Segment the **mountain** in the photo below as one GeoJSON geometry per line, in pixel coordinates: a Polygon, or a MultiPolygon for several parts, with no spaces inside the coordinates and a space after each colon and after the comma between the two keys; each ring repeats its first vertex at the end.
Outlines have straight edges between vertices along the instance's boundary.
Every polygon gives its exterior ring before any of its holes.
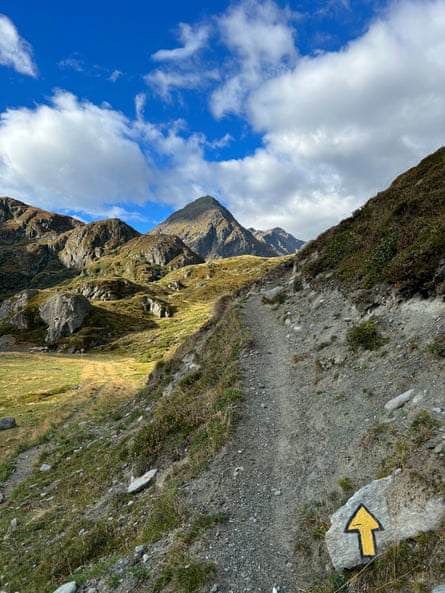
{"type": "Polygon", "coordinates": [[[84,224],[82,222],[71,217],[52,213],[29,205],[9,197],[0,197],[0,244],[13,244],[23,240],[38,239],[50,239],[55,237],[66,231],[72,230],[84,224]]]}
{"type": "Polygon", "coordinates": [[[90,264],[104,255],[110,254],[114,250],[123,245],[132,239],[139,236],[140,233],[119,219],[115,218],[92,222],[77,228],[68,233],[64,236],[66,240],[64,245],[60,252],[60,259],[67,268],[73,268],[80,269],[90,264]]]}
{"type": "Polygon", "coordinates": [[[276,227],[265,231],[258,230],[251,228],[248,229],[259,241],[264,243],[270,247],[279,255],[289,255],[294,253],[300,249],[304,245],[304,241],[298,239],[280,227],[276,227]]]}
{"type": "Polygon", "coordinates": [[[206,196],[197,199],[182,209],[177,211],[148,233],[154,235],[161,233],[180,237],[191,249],[207,260],[244,255],[252,255],[264,257],[274,257],[278,254],[268,245],[260,241],[248,230],[241,225],[225,207],[212,197],[206,196]]]}
{"type": "Polygon", "coordinates": [[[341,286],[347,288],[371,289],[380,285],[393,287],[406,297],[418,293],[427,296],[445,293],[445,147],[424,158],[419,164],[401,175],[386,190],[379,193],[351,216],[327,231],[303,248],[297,258],[303,273],[306,277],[322,279],[327,277],[341,286]]]}

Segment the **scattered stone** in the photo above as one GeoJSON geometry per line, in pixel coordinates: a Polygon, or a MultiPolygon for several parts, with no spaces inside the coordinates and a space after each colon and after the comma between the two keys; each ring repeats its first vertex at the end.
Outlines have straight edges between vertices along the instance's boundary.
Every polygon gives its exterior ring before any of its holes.
{"type": "Polygon", "coordinates": [[[416,484],[406,471],[391,476],[372,482],[361,489],[350,498],[344,506],[337,510],[331,518],[331,527],[326,535],[326,542],[331,559],[335,569],[350,568],[366,563],[391,544],[415,537],[420,533],[439,529],[445,515],[445,501],[443,496],[430,496],[422,484],[416,484]]]}
{"type": "Polygon", "coordinates": [[[11,417],[7,417],[7,418],[0,419],[0,430],[5,430],[10,429],[16,427],[16,422],[15,418],[11,417]]]}
{"type": "Polygon", "coordinates": [[[72,581],[65,584],[56,589],[53,593],[75,593],[77,590],[77,586],[76,582],[72,581]]]}
{"type": "Polygon", "coordinates": [[[18,522],[17,518],[13,518],[10,523],[11,528],[13,529],[17,528],[18,524],[18,522]]]}
{"type": "Polygon", "coordinates": [[[275,299],[284,291],[284,287],[282,286],[277,286],[275,287],[270,289],[266,291],[264,291],[263,296],[263,301],[267,302],[271,302],[275,299]]]}
{"type": "Polygon", "coordinates": [[[415,392],[415,389],[409,389],[409,390],[390,400],[384,406],[387,411],[392,411],[401,407],[411,399],[415,392]]]}
{"type": "Polygon", "coordinates": [[[45,463],[40,466],[40,470],[41,472],[45,472],[51,470],[52,468],[53,467],[48,464],[45,463]]]}
{"type": "Polygon", "coordinates": [[[218,584],[214,584],[210,590],[210,592],[208,593],[217,593],[219,590],[219,586],[218,584]]]}
{"type": "Polygon", "coordinates": [[[127,489],[127,493],[136,493],[144,489],[151,481],[157,473],[157,469],[151,469],[143,475],[131,481],[131,482],[127,489]]]}

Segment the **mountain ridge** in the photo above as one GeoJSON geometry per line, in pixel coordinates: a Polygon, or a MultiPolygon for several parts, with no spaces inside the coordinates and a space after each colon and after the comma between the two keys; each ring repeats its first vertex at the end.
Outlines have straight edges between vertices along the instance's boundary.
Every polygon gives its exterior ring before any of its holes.
{"type": "MultiPolygon", "coordinates": [[[[263,237],[259,240],[250,230],[243,227],[223,205],[211,196],[203,196],[192,202],[183,208],[175,212],[164,221],[151,230],[149,234],[163,233],[177,235],[192,249],[206,260],[243,255],[253,255],[261,257],[274,257],[284,254],[282,249],[277,251],[273,245],[263,237]]],[[[288,251],[287,256],[294,251],[288,251]]]]}

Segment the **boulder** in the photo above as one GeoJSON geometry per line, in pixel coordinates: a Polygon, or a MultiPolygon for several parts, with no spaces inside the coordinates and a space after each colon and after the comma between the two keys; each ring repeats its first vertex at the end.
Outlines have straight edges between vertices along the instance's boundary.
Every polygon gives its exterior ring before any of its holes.
{"type": "Polygon", "coordinates": [[[83,321],[91,309],[89,301],[82,295],[75,293],[66,293],[55,295],[46,300],[44,304],[39,308],[41,318],[48,324],[46,342],[54,342],[63,337],[69,336],[82,326],[83,321]]]}
{"type": "Polygon", "coordinates": [[[16,427],[16,422],[15,418],[11,417],[8,417],[0,419],[0,430],[5,430],[10,429],[16,427]]]}
{"type": "Polygon", "coordinates": [[[400,472],[388,477],[373,481],[354,494],[345,505],[336,511],[331,518],[331,526],[326,535],[326,543],[333,566],[337,570],[354,567],[368,562],[390,545],[416,536],[420,533],[439,529],[445,517],[445,496],[429,493],[424,484],[412,480],[408,472],[400,472]]]}

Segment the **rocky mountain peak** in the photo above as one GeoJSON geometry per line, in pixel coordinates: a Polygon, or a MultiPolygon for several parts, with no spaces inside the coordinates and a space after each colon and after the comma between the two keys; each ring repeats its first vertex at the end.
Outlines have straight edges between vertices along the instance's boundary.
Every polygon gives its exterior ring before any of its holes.
{"type": "Polygon", "coordinates": [[[164,233],[178,236],[194,251],[207,260],[243,255],[247,254],[265,257],[273,257],[277,255],[272,248],[256,239],[249,230],[245,228],[235,219],[231,213],[214,198],[210,196],[204,196],[192,202],[182,209],[174,213],[149,233],[154,234],[164,233]]]}

